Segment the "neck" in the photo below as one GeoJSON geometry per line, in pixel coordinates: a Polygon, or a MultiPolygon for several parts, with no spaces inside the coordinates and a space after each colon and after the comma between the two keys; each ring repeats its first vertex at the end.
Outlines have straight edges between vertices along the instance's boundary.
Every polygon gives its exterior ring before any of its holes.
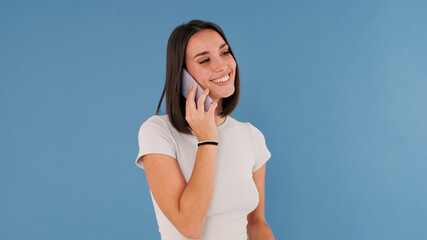
{"type": "Polygon", "coordinates": [[[221,125],[225,122],[226,118],[227,117],[222,117],[218,115],[216,115],[215,118],[216,125],[217,127],[221,125]]]}
{"type": "Polygon", "coordinates": [[[216,126],[220,126],[221,125],[225,122],[226,118],[227,117],[223,117],[219,115],[222,109],[222,105],[221,102],[223,101],[220,101],[215,111],[215,118],[216,126]]]}

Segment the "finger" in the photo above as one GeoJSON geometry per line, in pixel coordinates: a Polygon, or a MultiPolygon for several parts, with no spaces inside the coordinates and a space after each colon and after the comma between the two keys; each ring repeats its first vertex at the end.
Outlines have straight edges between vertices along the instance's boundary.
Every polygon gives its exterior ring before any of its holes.
{"type": "Polygon", "coordinates": [[[200,96],[198,100],[197,105],[198,110],[203,112],[205,111],[204,107],[204,103],[209,93],[209,89],[208,88],[204,90],[200,96]]]}
{"type": "Polygon", "coordinates": [[[213,116],[215,113],[215,111],[218,105],[216,102],[212,102],[210,106],[209,105],[208,114],[213,116]]]}
{"type": "Polygon", "coordinates": [[[195,99],[196,89],[197,89],[195,84],[194,84],[189,88],[186,102],[186,108],[188,105],[188,107],[196,109],[194,108],[196,108],[195,103],[195,99]]]}
{"type": "Polygon", "coordinates": [[[185,105],[186,117],[192,115],[192,112],[197,111],[195,104],[194,97],[194,93],[192,93],[193,91],[194,85],[189,87],[187,98],[185,105]]]}

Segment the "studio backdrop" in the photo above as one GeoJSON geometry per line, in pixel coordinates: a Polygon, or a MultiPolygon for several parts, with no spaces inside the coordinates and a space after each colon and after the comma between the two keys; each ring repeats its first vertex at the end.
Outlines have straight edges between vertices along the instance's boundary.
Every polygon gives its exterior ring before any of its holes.
{"type": "Polygon", "coordinates": [[[156,220],[145,173],[134,164],[138,149],[137,134],[142,123],[154,114],[164,85],[166,65],[166,46],[169,35],[176,26],[194,19],[213,21],[223,29],[234,52],[241,71],[241,99],[232,117],[243,122],[249,122],[262,131],[272,156],[266,167],[266,218],[277,239],[379,240],[424,239],[427,234],[427,79],[427,3],[423,1],[192,1],[45,1],[7,1],[0,1],[0,157],[0,239],[136,239],[160,239],[156,220]]]}

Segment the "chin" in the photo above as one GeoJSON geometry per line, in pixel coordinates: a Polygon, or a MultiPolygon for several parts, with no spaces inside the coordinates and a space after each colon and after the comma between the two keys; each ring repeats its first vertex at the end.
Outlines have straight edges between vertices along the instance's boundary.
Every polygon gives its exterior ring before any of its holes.
{"type": "Polygon", "coordinates": [[[227,93],[222,94],[221,98],[227,98],[233,95],[235,91],[234,87],[232,90],[227,92],[227,93]]]}

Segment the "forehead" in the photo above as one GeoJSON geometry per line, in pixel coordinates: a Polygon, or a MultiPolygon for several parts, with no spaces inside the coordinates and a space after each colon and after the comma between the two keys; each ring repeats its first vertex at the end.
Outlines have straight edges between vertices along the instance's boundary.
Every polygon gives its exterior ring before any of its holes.
{"type": "Polygon", "coordinates": [[[216,51],[221,45],[225,43],[224,39],[222,38],[220,34],[215,31],[211,29],[205,29],[193,35],[189,40],[187,44],[187,48],[186,51],[188,55],[194,55],[204,51],[216,51]]]}

